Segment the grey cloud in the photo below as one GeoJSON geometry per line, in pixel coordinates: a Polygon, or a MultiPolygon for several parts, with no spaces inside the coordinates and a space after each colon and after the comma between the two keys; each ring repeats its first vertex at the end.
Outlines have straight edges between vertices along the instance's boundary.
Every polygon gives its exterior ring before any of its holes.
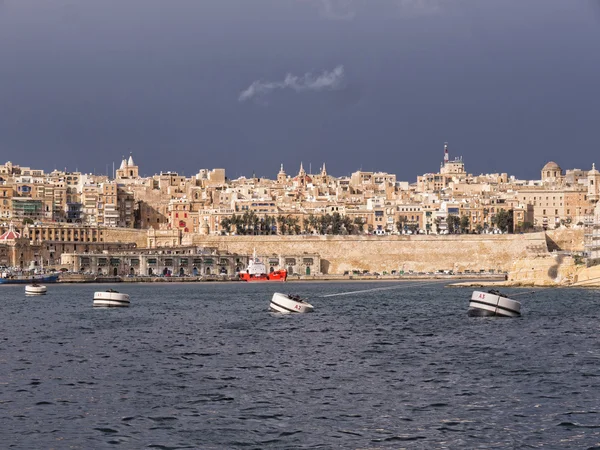
{"type": "Polygon", "coordinates": [[[309,72],[301,76],[299,76],[288,73],[282,81],[263,81],[259,80],[255,81],[245,90],[240,94],[238,100],[242,102],[255,98],[259,98],[268,94],[276,90],[291,89],[297,92],[310,91],[335,90],[343,87],[345,76],[344,67],[340,65],[330,71],[323,71],[320,75],[316,76],[309,72]]]}
{"type": "Polygon", "coordinates": [[[350,20],[354,18],[356,14],[352,0],[320,0],[320,13],[323,18],[334,20],[350,20]]]}

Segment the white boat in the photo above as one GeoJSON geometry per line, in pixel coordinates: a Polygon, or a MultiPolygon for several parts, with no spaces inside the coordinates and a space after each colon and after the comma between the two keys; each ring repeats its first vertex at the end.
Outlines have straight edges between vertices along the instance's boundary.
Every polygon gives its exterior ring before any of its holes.
{"type": "Polygon", "coordinates": [[[130,304],[130,297],[128,294],[120,293],[117,291],[110,289],[106,291],[100,291],[94,293],[93,307],[128,307],[130,304]]]}
{"type": "Polygon", "coordinates": [[[518,317],[521,315],[520,310],[521,306],[520,302],[508,298],[499,292],[494,290],[487,291],[489,292],[475,291],[473,293],[469,305],[468,316],[493,316],[514,317],[518,317]]]}
{"type": "Polygon", "coordinates": [[[304,299],[300,298],[299,296],[290,294],[274,293],[270,305],[271,310],[282,313],[304,313],[313,312],[314,307],[304,299]]]}
{"type": "Polygon", "coordinates": [[[47,292],[47,287],[44,285],[42,285],[34,283],[35,284],[27,285],[25,287],[25,291],[26,295],[45,295],[47,292]]]}

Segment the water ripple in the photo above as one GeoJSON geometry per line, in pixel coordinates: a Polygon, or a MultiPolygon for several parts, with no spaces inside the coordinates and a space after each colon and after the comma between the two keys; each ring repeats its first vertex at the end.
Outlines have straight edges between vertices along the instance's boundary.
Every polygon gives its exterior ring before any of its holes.
{"type": "MultiPolygon", "coordinates": [[[[6,318],[0,351],[0,398],[4,448],[104,448],[108,447],[169,449],[394,448],[438,449],[451,448],[599,448],[600,350],[595,332],[600,310],[597,290],[543,290],[523,302],[523,316],[518,320],[475,319],[466,316],[470,290],[422,286],[411,290],[366,292],[355,296],[321,298],[324,294],[348,291],[348,285],[333,283],[300,283],[292,286],[315,303],[315,313],[301,316],[282,316],[264,311],[276,285],[206,284],[132,285],[118,286],[132,295],[132,308],[98,311],[90,307],[95,286],[51,286],[52,294],[44,303],[29,301],[20,289],[1,285],[0,315],[6,318]]],[[[369,289],[373,285],[368,283],[351,290],[369,289]]]]}

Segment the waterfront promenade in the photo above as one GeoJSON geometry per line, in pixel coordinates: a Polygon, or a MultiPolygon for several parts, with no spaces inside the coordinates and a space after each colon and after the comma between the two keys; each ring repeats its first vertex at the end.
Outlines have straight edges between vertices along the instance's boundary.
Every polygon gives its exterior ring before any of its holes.
{"type": "MultiPolygon", "coordinates": [[[[467,280],[480,282],[491,281],[497,282],[505,279],[505,274],[419,274],[385,275],[362,274],[358,275],[342,275],[327,274],[323,275],[292,275],[288,277],[286,282],[319,282],[323,281],[344,282],[350,282],[355,281],[360,282],[371,281],[375,282],[379,281],[384,282],[414,280],[467,280]]],[[[92,283],[184,283],[207,282],[242,282],[237,276],[212,275],[202,276],[188,276],[180,277],[176,276],[166,277],[137,276],[131,277],[127,276],[123,277],[101,277],[83,274],[63,274],[59,279],[58,283],[67,284],[92,283]]],[[[271,282],[269,284],[277,285],[283,283],[271,282]]]]}

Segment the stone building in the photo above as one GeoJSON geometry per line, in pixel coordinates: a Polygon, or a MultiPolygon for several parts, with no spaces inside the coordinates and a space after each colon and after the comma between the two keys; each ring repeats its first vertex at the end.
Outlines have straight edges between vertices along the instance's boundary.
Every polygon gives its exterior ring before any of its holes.
{"type": "MultiPolygon", "coordinates": [[[[119,250],[105,251],[101,253],[66,252],[61,255],[61,266],[76,272],[83,272],[113,276],[157,276],[161,275],[178,276],[221,275],[235,275],[247,267],[251,256],[219,251],[215,248],[191,246],[180,246],[152,249],[119,250]]],[[[290,275],[297,274],[305,275],[318,274],[321,261],[317,254],[286,255],[272,254],[259,256],[265,264],[269,271],[285,268],[290,275]]]]}

